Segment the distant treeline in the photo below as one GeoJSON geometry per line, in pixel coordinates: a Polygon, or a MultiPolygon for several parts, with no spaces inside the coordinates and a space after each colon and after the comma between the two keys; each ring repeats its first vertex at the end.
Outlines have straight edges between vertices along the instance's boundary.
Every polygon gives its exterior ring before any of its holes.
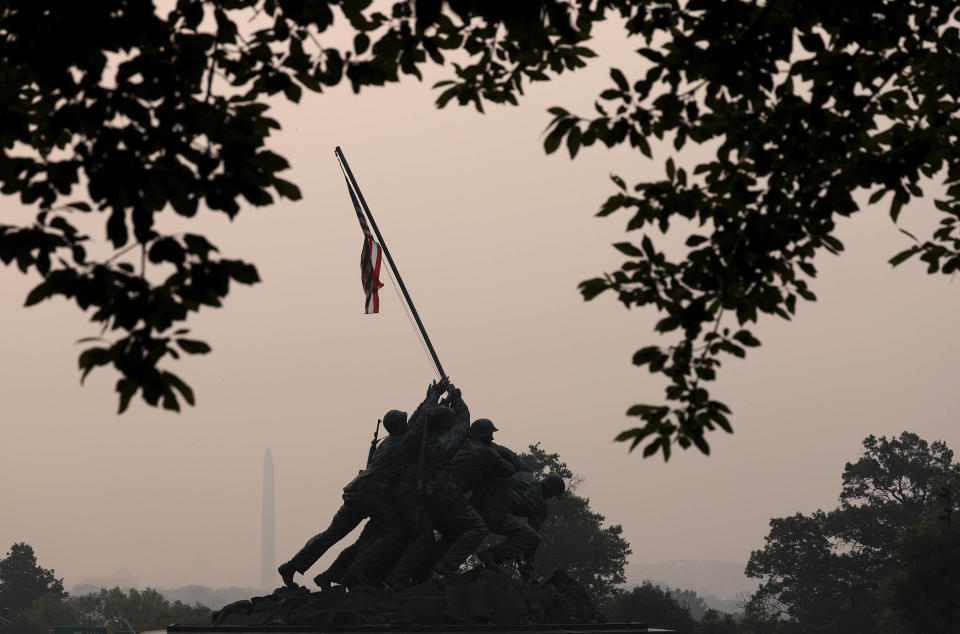
{"type": "Polygon", "coordinates": [[[148,588],[143,590],[114,588],[70,597],[67,593],[48,592],[34,599],[29,606],[19,611],[7,610],[9,616],[6,630],[12,634],[47,634],[56,626],[107,626],[109,632],[128,631],[127,622],[138,632],[153,629],[163,629],[172,623],[206,625],[211,622],[211,609],[198,603],[190,605],[180,601],[169,601],[156,590],[148,588]]]}
{"type": "MultiPolygon", "coordinates": [[[[159,593],[170,602],[181,602],[189,605],[200,604],[214,610],[219,609],[225,605],[239,600],[248,599],[253,596],[264,593],[261,589],[249,587],[240,587],[212,588],[201,585],[188,585],[174,588],[155,588],[159,593]]],[[[117,587],[112,584],[100,584],[84,583],[75,585],[70,591],[71,596],[85,595],[98,592],[104,587],[117,587]]],[[[132,584],[128,586],[120,585],[119,588],[132,587],[132,584]]]]}

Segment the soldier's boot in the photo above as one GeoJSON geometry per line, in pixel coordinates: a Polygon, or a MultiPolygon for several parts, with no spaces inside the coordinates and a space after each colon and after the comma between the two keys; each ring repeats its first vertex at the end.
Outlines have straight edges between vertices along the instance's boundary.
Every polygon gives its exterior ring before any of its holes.
{"type": "Polygon", "coordinates": [[[534,567],[532,564],[525,562],[519,564],[519,573],[521,578],[524,583],[530,583],[533,577],[533,573],[534,567]]]}
{"type": "Polygon", "coordinates": [[[391,573],[384,579],[383,584],[388,590],[396,591],[407,587],[411,585],[408,581],[405,581],[400,577],[391,573]]]}
{"type": "Polygon", "coordinates": [[[350,571],[343,577],[342,585],[352,590],[354,588],[358,586],[371,586],[382,587],[382,585],[372,580],[365,574],[359,571],[350,571]]]}
{"type": "Polygon", "coordinates": [[[293,580],[294,575],[297,571],[292,563],[288,562],[282,564],[278,567],[278,571],[285,586],[293,588],[300,587],[293,580]]]}
{"type": "Polygon", "coordinates": [[[331,579],[327,578],[326,572],[322,572],[314,577],[314,583],[319,587],[321,591],[327,591],[331,589],[332,583],[331,579]]]}
{"type": "Polygon", "coordinates": [[[484,567],[488,570],[499,573],[506,573],[506,571],[497,560],[492,550],[488,549],[487,550],[479,551],[477,555],[484,567]]]}
{"type": "Polygon", "coordinates": [[[434,577],[437,577],[443,579],[459,575],[459,569],[451,566],[441,561],[434,566],[433,573],[434,577]]]}

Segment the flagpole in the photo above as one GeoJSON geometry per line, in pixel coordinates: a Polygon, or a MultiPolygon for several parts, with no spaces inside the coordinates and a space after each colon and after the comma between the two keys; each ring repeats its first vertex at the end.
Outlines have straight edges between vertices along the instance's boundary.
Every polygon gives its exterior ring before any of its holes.
{"type": "Polygon", "coordinates": [[[410,309],[430,354],[440,377],[446,376],[438,357],[409,294],[405,286],[393,259],[359,187],[340,147],[338,145],[335,149],[335,154],[345,170],[351,185],[356,193],[362,208],[376,236],[378,242],[384,253],[405,300],[410,309]]]}

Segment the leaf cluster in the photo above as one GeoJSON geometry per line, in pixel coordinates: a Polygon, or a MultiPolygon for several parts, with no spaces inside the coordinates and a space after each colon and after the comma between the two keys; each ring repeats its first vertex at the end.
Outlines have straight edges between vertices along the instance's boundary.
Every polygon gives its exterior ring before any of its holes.
{"type": "MultiPolygon", "coordinates": [[[[837,218],[858,212],[857,191],[871,192],[870,206],[890,194],[889,213],[895,222],[906,203],[923,195],[920,181],[937,176],[948,188],[936,206],[944,216],[932,239],[916,243],[890,260],[895,265],[917,255],[931,272],[953,273],[960,265],[960,164],[956,157],[960,32],[955,24],[958,2],[841,3],[644,0],[587,0],[508,3],[473,0],[408,0],[376,4],[366,0],[179,0],[167,14],[134,0],[74,3],[51,12],[41,3],[13,0],[0,9],[0,191],[49,214],[39,228],[4,225],[0,259],[44,276],[85,276],[85,237],[70,232],[67,212],[104,214],[107,238],[119,254],[138,245],[142,255],[168,238],[155,231],[155,215],[166,210],[191,218],[202,206],[235,217],[243,205],[270,205],[276,196],[298,200],[300,189],[280,176],[289,163],[266,146],[278,123],[267,115],[272,95],[298,103],[305,89],[316,93],[347,80],[355,92],[421,74],[426,64],[450,66],[454,74],[438,84],[437,104],[517,103],[525,85],[585,66],[594,53],[588,46],[595,25],[613,16],[623,24],[624,36],[644,41],[636,53],[645,73],[610,69],[612,85],[601,92],[589,117],[556,106],[543,144],[548,154],[565,145],[572,158],[586,145],[628,145],[649,158],[666,143],[679,152],[689,144],[708,146],[715,155],[688,171],[667,156],[664,179],[633,184],[615,175],[616,188],[598,214],[628,213],[627,231],[641,231],[641,237],[614,246],[629,259],[618,270],[580,283],[585,300],[611,290],[626,307],[652,305],[663,315],[655,330],[678,338],[673,345],[643,347],[633,359],[668,380],[663,405],[640,404],[627,411],[640,422],[617,439],[668,459],[674,443],[708,452],[707,430],[730,430],[729,409],[706,390],[725,357],[742,357],[759,342],[747,327],[765,313],[790,319],[799,299],[813,301],[814,255],[843,251],[834,233],[837,218]],[[688,253],[676,262],[656,247],[651,230],[665,231],[682,220],[700,225],[687,239],[688,253]],[[333,26],[342,22],[353,31],[350,47],[324,45],[333,26]],[[737,327],[720,327],[724,315],[737,320],[737,327]],[[82,186],[86,200],[71,200],[82,186]]],[[[126,295],[140,320],[130,329],[130,315],[108,314],[139,363],[112,364],[124,375],[120,395],[142,389],[147,403],[173,405],[182,392],[156,365],[175,348],[157,343],[175,306],[148,301],[157,291],[140,268],[142,284],[115,273],[93,279],[100,295],[126,295]]],[[[224,297],[221,271],[193,289],[205,297],[224,297]]],[[[205,259],[207,244],[186,244],[187,259],[205,259]]],[[[57,294],[63,280],[54,280],[31,299],[57,294]]],[[[255,269],[241,275],[256,282],[255,269]]]]}
{"type": "Polygon", "coordinates": [[[354,91],[398,81],[403,74],[421,78],[423,64],[445,64],[448,52],[461,52],[455,80],[437,99],[441,106],[455,96],[460,103],[515,102],[524,82],[546,80],[548,73],[581,67],[592,53],[580,45],[596,15],[588,11],[579,17],[565,2],[493,3],[470,0],[422,0],[373,5],[369,0],[180,0],[165,14],[150,3],[128,0],[65,4],[54,11],[42,3],[14,0],[0,8],[0,191],[40,210],[33,226],[0,224],[0,260],[44,279],[27,297],[27,306],[58,295],[70,300],[118,337],[79,355],[84,378],[93,368],[110,365],[122,374],[116,386],[122,413],[138,390],[147,403],[177,410],[181,399],[194,404],[190,386],[159,365],[183,352],[194,354],[210,350],[205,343],[182,339],[184,319],[202,306],[220,306],[231,281],[250,284],[260,281],[253,264],[213,256],[218,251],[203,235],[162,236],[155,227],[156,215],[165,211],[192,218],[202,207],[234,218],[244,205],[265,206],[279,198],[301,199],[297,186],[278,175],[290,167],[286,159],[267,148],[269,137],[280,124],[269,116],[268,98],[276,96],[298,103],[305,89],[315,93],[348,80],[354,91]],[[116,252],[103,262],[88,259],[89,240],[70,219],[75,212],[103,215],[106,239],[116,252]],[[336,20],[354,31],[353,46],[343,49],[323,44],[336,20]],[[147,281],[146,264],[174,269],[162,283],[147,281]],[[120,258],[138,248],[141,268],[120,258]]]}
{"type": "Polygon", "coordinates": [[[609,290],[627,307],[653,305],[663,316],[654,329],[660,334],[676,332],[677,343],[644,347],[633,361],[668,379],[664,405],[636,405],[627,411],[642,424],[617,436],[632,448],[646,442],[644,456],[660,453],[668,460],[672,443],[709,452],[704,433],[718,428],[731,431],[725,416],[730,410],[711,398],[703,384],[713,380],[724,356],[745,357],[746,348],[760,343],[746,327],[765,314],[791,319],[799,299],[815,301],[809,282],[818,274],[812,260],[819,252],[840,253],[844,247],[834,234],[837,220],[861,210],[855,193],[872,192],[868,204],[873,205],[889,194],[889,214],[895,223],[905,203],[923,196],[921,181],[941,177],[947,194],[934,205],[945,215],[931,240],[916,244],[890,259],[894,266],[918,254],[931,272],[953,273],[960,265],[960,164],[954,150],[959,126],[960,56],[956,2],[841,3],[775,2],[678,2],[667,0],[629,4],[626,32],[646,42],[636,52],[645,71],[631,77],[621,69],[610,69],[612,85],[600,93],[592,116],[578,115],[556,106],[543,146],[548,154],[565,145],[572,158],[585,146],[629,146],[650,159],[656,151],[667,153],[663,178],[630,185],[613,175],[616,191],[601,205],[598,216],[626,213],[628,232],[640,232],[640,237],[613,246],[629,258],[618,270],[581,282],[580,290],[587,301],[609,290]],[[688,252],[675,261],[655,246],[652,230],[666,231],[680,222],[696,226],[687,239],[688,252]],[[688,173],[669,153],[680,153],[692,143],[713,152],[688,173]],[[723,316],[737,320],[737,328],[719,329],[723,316]]]}

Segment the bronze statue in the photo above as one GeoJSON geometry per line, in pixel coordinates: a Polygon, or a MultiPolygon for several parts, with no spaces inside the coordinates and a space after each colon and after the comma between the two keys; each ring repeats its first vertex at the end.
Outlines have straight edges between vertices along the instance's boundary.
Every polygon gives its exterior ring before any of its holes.
{"type": "Polygon", "coordinates": [[[517,471],[511,477],[494,481],[476,492],[471,501],[486,523],[491,532],[505,536],[506,540],[492,548],[477,554],[486,567],[496,570],[500,569],[500,564],[515,559],[520,566],[520,574],[527,580],[532,570],[536,550],[540,542],[539,529],[546,517],[546,499],[561,496],[565,488],[562,477],[550,475],[538,482],[530,472],[517,471]]]}
{"type": "MultiPolygon", "coordinates": [[[[352,563],[354,574],[361,576],[368,561],[362,557],[373,548],[372,556],[381,551],[387,551],[407,541],[407,525],[389,498],[393,481],[411,462],[415,454],[416,437],[407,437],[407,413],[397,410],[392,410],[384,416],[384,426],[389,435],[382,441],[374,452],[366,469],[344,487],[343,504],[334,516],[328,528],[310,539],[290,560],[280,565],[278,570],[285,585],[295,587],[294,573],[304,573],[331,547],[352,531],[366,518],[375,518],[383,533],[352,563]]],[[[425,409],[434,406],[445,388],[445,382],[431,384],[426,397],[410,419],[410,428],[417,427],[425,409]]]]}

